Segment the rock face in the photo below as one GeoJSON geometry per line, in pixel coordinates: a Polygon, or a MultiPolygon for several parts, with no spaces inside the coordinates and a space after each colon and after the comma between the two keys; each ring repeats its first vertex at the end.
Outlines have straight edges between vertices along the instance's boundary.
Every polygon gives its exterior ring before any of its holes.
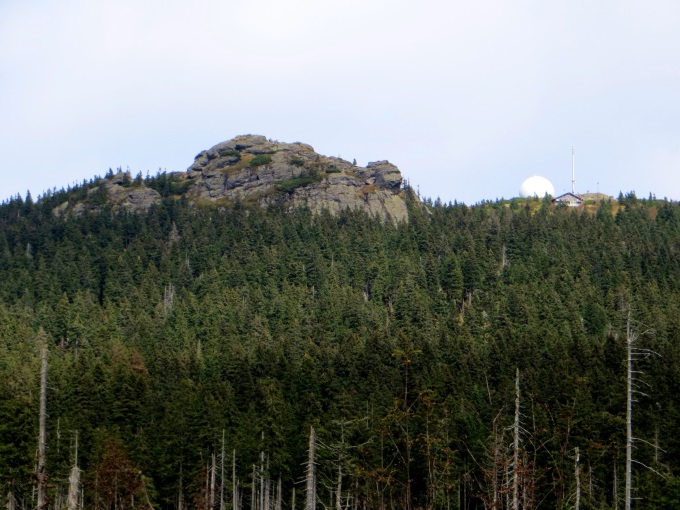
{"type": "Polygon", "coordinates": [[[115,210],[123,210],[133,212],[144,211],[161,201],[161,197],[158,192],[150,188],[144,186],[136,187],[126,187],[125,184],[130,178],[129,174],[120,173],[104,184],[110,202],[112,202],[115,210]]]}
{"type": "Polygon", "coordinates": [[[334,214],[346,208],[363,209],[370,214],[399,222],[408,220],[408,212],[401,187],[402,177],[398,168],[386,161],[372,162],[365,167],[358,167],[347,161],[337,158],[318,155],[310,145],[299,143],[283,143],[267,140],[264,136],[246,135],[219,144],[197,155],[193,164],[188,168],[186,177],[194,182],[188,192],[189,196],[199,200],[216,201],[223,199],[258,204],[265,207],[275,204],[285,204],[291,207],[306,206],[317,213],[325,209],[334,214]]]}
{"type": "MultiPolygon", "coordinates": [[[[230,203],[238,202],[265,207],[280,205],[287,207],[306,206],[316,213],[325,210],[335,215],[345,209],[360,209],[380,218],[397,222],[408,221],[408,212],[399,169],[387,161],[373,162],[362,168],[342,159],[317,154],[311,146],[303,143],[279,143],[258,135],[244,135],[219,144],[198,154],[187,171],[170,174],[172,181],[179,186],[171,193],[184,195],[192,203],[230,203]]],[[[162,200],[160,193],[146,185],[143,179],[132,179],[128,172],[120,172],[108,175],[87,191],[87,197],[74,203],[65,202],[54,208],[53,213],[58,216],[99,211],[108,206],[115,211],[138,212],[145,211],[162,200]]]]}
{"type": "Polygon", "coordinates": [[[104,179],[100,185],[89,190],[87,199],[73,204],[65,202],[56,207],[52,212],[57,216],[68,214],[80,215],[86,212],[95,212],[101,210],[104,205],[110,205],[114,211],[140,212],[148,210],[151,206],[161,202],[161,195],[156,191],[143,185],[131,185],[132,181],[129,173],[119,172],[112,177],[104,179]]]}

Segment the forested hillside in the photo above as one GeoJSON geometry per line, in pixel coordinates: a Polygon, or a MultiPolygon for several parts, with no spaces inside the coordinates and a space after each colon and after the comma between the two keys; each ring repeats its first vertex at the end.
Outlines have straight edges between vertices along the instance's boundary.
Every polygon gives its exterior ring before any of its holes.
{"type": "MultiPolygon", "coordinates": [[[[305,209],[197,206],[167,192],[172,183],[161,178],[149,183],[165,198],[145,213],[115,213],[103,206],[99,212],[57,217],[52,213],[66,192],[34,201],[16,198],[0,206],[0,504],[34,508],[41,341],[48,342],[47,463],[49,508],[65,508],[77,434],[83,508],[233,508],[303,508],[310,428],[316,430],[317,507],[376,509],[421,508],[472,509],[509,507],[516,473],[522,508],[574,508],[578,473],[582,508],[623,508],[626,430],[626,322],[629,310],[639,347],[658,353],[636,362],[640,390],[633,407],[634,457],[634,508],[680,508],[680,308],[680,205],[637,199],[631,193],[620,202],[603,202],[591,211],[574,210],[539,201],[485,203],[473,207],[437,203],[411,207],[409,223],[383,222],[359,211],[316,215],[305,209]],[[518,449],[514,444],[517,373],[520,403],[518,449]]],[[[87,184],[67,193],[87,198],[87,184]]]]}

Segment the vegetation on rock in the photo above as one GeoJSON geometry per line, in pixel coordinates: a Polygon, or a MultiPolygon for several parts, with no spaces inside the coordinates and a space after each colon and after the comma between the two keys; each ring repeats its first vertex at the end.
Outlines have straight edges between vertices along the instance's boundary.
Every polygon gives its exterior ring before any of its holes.
{"type": "Polygon", "coordinates": [[[306,186],[313,183],[320,182],[323,180],[320,174],[314,171],[310,171],[299,174],[301,175],[280,181],[279,181],[275,188],[280,191],[286,193],[292,193],[295,189],[306,186]]]}
{"type": "Polygon", "coordinates": [[[270,164],[272,160],[271,156],[264,154],[262,155],[258,155],[251,159],[249,163],[249,166],[253,168],[270,164]]]}

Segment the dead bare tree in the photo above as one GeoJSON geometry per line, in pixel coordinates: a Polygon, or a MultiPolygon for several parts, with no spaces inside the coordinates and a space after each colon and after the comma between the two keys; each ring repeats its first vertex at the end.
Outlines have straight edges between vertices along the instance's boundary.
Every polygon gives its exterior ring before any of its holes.
{"type": "MultiPolygon", "coordinates": [[[[625,510],[631,510],[632,476],[632,464],[636,463],[664,478],[666,477],[654,469],[633,458],[633,442],[638,441],[649,444],[649,442],[633,436],[633,410],[634,394],[646,397],[649,396],[638,389],[640,384],[644,382],[639,378],[640,370],[634,370],[634,363],[646,359],[654,355],[659,356],[657,352],[637,347],[637,340],[642,336],[651,333],[652,329],[647,329],[642,333],[638,333],[633,329],[630,305],[625,308],[627,314],[626,327],[627,369],[626,416],[626,462],[624,504],[625,510]]],[[[657,452],[658,444],[652,445],[657,452]]]]}
{"type": "Polygon", "coordinates": [[[316,510],[316,484],[315,463],[316,441],[316,434],[314,428],[310,426],[310,432],[308,452],[307,470],[306,477],[306,501],[305,510],[316,510]]]}
{"type": "Polygon", "coordinates": [[[519,473],[520,469],[519,462],[519,448],[520,426],[520,389],[519,380],[520,376],[519,367],[516,370],[516,377],[515,388],[516,392],[515,405],[515,417],[513,427],[513,458],[512,481],[513,494],[512,505],[512,510],[519,510],[519,473]]]}
{"type": "Polygon", "coordinates": [[[265,505],[265,479],[264,472],[265,456],[264,452],[261,452],[260,475],[259,479],[260,485],[260,497],[259,506],[260,510],[269,510],[265,505]]]}
{"type": "Polygon", "coordinates": [[[625,483],[625,493],[624,500],[625,510],[631,510],[632,473],[632,449],[633,445],[632,426],[633,374],[633,346],[637,339],[637,335],[633,334],[631,326],[631,314],[629,309],[626,328],[627,354],[627,388],[626,411],[626,460],[625,483]]]}

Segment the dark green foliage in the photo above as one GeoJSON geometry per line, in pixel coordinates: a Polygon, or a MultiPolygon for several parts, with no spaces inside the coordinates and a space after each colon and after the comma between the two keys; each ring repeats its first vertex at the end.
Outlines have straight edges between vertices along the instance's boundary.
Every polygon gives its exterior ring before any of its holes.
{"type": "Polygon", "coordinates": [[[221,150],[219,153],[220,157],[237,157],[240,159],[241,155],[239,151],[232,149],[227,149],[225,150],[221,150]]]}
{"type": "Polygon", "coordinates": [[[300,167],[304,166],[305,162],[304,160],[300,158],[295,157],[290,159],[289,163],[294,166],[300,167]]]}
{"type": "MultiPolygon", "coordinates": [[[[635,408],[635,435],[662,447],[665,453],[641,442],[635,452],[640,461],[667,475],[668,481],[636,466],[637,508],[676,508],[678,499],[680,400],[680,206],[626,197],[627,207],[616,212],[605,202],[594,215],[532,204],[433,205],[428,212],[414,206],[409,224],[382,223],[358,211],[314,216],[307,210],[193,208],[173,197],[191,183],[174,174],[160,173],[144,181],[167,199],[143,215],[100,213],[57,219],[51,210],[69,197],[97,196],[98,180],[30,202],[18,196],[0,206],[0,499],[10,487],[16,498],[30,505],[37,428],[38,358],[36,331],[42,326],[50,337],[48,467],[53,495],[67,478],[75,430],[79,431],[79,456],[86,486],[86,503],[151,499],[160,508],[176,508],[180,472],[187,501],[198,501],[205,486],[205,465],[226,431],[227,450],[237,449],[237,476],[246,485],[262,451],[268,456],[271,477],[282,476],[285,502],[302,476],[309,426],[319,432],[320,497],[328,505],[341,451],[345,493],[358,497],[362,508],[408,507],[441,508],[483,508],[489,491],[492,444],[511,444],[507,431],[513,420],[515,368],[521,368],[523,455],[535,466],[534,501],[544,508],[565,508],[573,503],[573,448],[580,447],[583,471],[592,479],[593,493],[584,494],[583,508],[613,508],[613,470],[622,484],[625,435],[625,345],[622,335],[621,303],[631,302],[639,329],[654,329],[640,344],[661,354],[640,364],[647,387],[635,408]]],[[[284,193],[321,179],[317,173],[285,181],[284,193]]]]}
{"type": "Polygon", "coordinates": [[[304,172],[297,177],[294,177],[280,181],[276,186],[277,190],[284,193],[292,193],[296,189],[316,182],[320,182],[322,179],[318,172],[311,171],[307,172],[304,172]]]}
{"type": "Polygon", "coordinates": [[[88,194],[85,203],[89,205],[96,206],[104,206],[107,202],[108,198],[108,194],[106,189],[104,186],[100,186],[88,194]]]}
{"type": "Polygon", "coordinates": [[[253,168],[270,164],[272,161],[272,157],[266,154],[256,155],[252,160],[249,161],[248,166],[253,168]]]}
{"type": "Polygon", "coordinates": [[[193,181],[182,177],[180,173],[173,173],[169,174],[165,172],[159,172],[153,177],[147,177],[145,180],[145,185],[156,190],[162,197],[166,197],[178,195],[182,195],[189,187],[193,185],[193,181]]]}

